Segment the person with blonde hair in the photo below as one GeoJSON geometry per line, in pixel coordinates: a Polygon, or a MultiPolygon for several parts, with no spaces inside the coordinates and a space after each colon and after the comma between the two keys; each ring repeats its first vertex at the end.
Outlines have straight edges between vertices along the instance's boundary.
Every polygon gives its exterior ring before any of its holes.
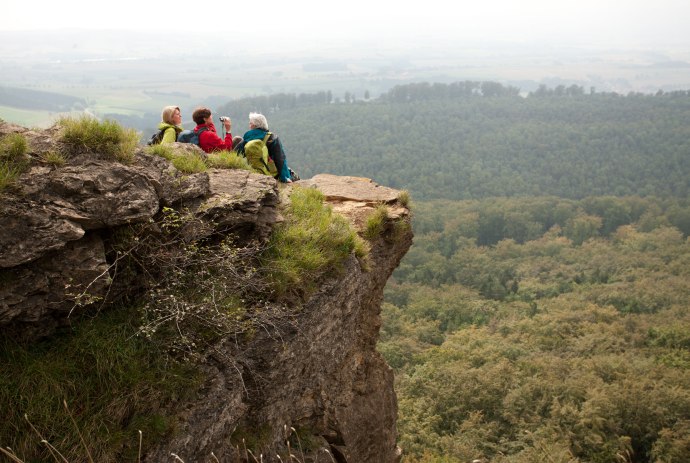
{"type": "Polygon", "coordinates": [[[161,118],[162,120],[158,127],[158,131],[164,131],[159,143],[175,143],[178,135],[183,129],[181,125],[182,121],[181,112],[179,106],[165,106],[162,111],[161,118]]]}

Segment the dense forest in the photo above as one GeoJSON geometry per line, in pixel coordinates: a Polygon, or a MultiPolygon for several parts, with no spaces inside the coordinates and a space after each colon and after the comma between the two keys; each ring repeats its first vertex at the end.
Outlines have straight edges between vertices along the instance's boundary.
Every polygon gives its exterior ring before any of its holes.
{"type": "Polygon", "coordinates": [[[576,199],[601,195],[648,195],[686,197],[690,192],[690,92],[659,93],[655,95],[600,93],[575,86],[551,89],[541,88],[523,98],[517,89],[490,82],[466,82],[455,84],[416,84],[396,87],[376,100],[335,103],[328,91],[310,95],[279,95],[234,101],[218,109],[217,113],[233,116],[235,134],[242,134],[246,127],[247,112],[257,110],[267,114],[271,128],[281,136],[292,167],[305,177],[324,172],[372,177],[380,183],[409,190],[417,200],[438,199],[472,199],[488,197],[549,195],[576,199]]]}
{"type": "Polygon", "coordinates": [[[234,101],[219,110],[234,117],[236,133],[251,109],[267,113],[271,127],[283,138],[291,165],[305,177],[322,172],[370,177],[384,184],[409,190],[413,199],[415,242],[386,288],[380,350],[396,373],[400,441],[407,463],[463,463],[475,460],[496,463],[678,463],[690,461],[690,195],[690,92],[618,95],[575,86],[538,89],[524,96],[517,89],[483,81],[453,84],[416,84],[397,87],[375,100],[334,101],[328,93],[309,96],[279,95],[234,101]]]}
{"type": "Polygon", "coordinates": [[[396,373],[400,442],[406,453],[405,462],[442,463],[480,461],[523,463],[630,462],[680,463],[690,461],[690,241],[672,222],[687,224],[688,200],[605,197],[573,201],[550,197],[416,203],[415,243],[387,286],[380,349],[396,373]]]}

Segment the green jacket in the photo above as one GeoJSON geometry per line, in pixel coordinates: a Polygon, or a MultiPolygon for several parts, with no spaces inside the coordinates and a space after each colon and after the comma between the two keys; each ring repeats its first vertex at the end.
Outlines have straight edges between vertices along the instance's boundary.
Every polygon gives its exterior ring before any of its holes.
{"type": "Polygon", "coordinates": [[[161,143],[171,143],[176,142],[177,136],[183,129],[182,127],[163,122],[161,122],[158,127],[158,130],[165,130],[164,134],[162,138],[161,143]]]}

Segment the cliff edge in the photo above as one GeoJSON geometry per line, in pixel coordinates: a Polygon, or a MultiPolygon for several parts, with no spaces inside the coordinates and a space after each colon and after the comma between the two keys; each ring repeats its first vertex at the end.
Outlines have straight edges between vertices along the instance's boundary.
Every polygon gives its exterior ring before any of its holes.
{"type": "MultiPolygon", "coordinates": [[[[360,236],[367,235],[368,250],[366,260],[352,252],[339,266],[339,271],[315,277],[316,287],[295,300],[266,298],[265,305],[281,306],[280,317],[269,319],[249,335],[215,338],[192,360],[202,373],[196,393],[167,407],[175,422],[172,430],[146,446],[142,461],[251,461],[251,453],[268,463],[293,452],[299,462],[320,461],[385,463],[399,461],[401,451],[396,445],[396,402],[392,372],[375,348],[380,326],[380,309],[385,283],[411,244],[410,213],[399,191],[380,186],[365,178],[320,175],[281,187],[273,179],[243,170],[214,169],[192,174],[181,173],[166,159],[148,154],[146,149],[137,147],[133,162],[126,164],[88,155],[72,156],[59,165],[44,162],[46,151],[61,148],[56,129],[34,131],[0,122],[0,136],[18,132],[27,139],[30,165],[13,187],[1,193],[0,225],[0,330],[24,343],[48,339],[82,314],[92,315],[143,298],[148,290],[137,275],[122,277],[118,265],[122,261],[121,230],[139,224],[151,235],[161,234],[173,212],[193,218],[180,231],[180,243],[221,242],[229,238],[247,248],[265,247],[275,226],[283,221],[292,193],[304,188],[319,190],[334,213],[342,215],[360,236]],[[368,219],[383,206],[386,214],[377,234],[367,234],[368,219]],[[241,436],[253,436],[251,450],[241,436]],[[299,437],[299,455],[290,441],[299,437]]],[[[140,273],[156,270],[136,267],[140,273]]]]}

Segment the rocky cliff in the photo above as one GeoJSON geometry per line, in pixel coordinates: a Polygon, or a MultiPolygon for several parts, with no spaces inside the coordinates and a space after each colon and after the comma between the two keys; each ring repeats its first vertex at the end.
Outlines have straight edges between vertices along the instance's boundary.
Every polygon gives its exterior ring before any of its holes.
{"type": "Polygon", "coordinates": [[[117,274],[117,230],[136,223],[159,228],[163,209],[187,212],[194,220],[194,226],[184,230],[193,240],[222,234],[246,242],[265,243],[274,226],[283,220],[281,212],[294,187],[320,189],[335,212],[347,217],[353,227],[363,233],[367,219],[380,204],[388,205],[383,233],[369,238],[371,247],[366,265],[352,253],[337,275],[318,279],[318,289],[299,301],[281,301],[291,315],[285,323],[273,323],[238,342],[237,338],[217,339],[211,349],[205,349],[195,360],[204,374],[195,398],[174,404],[176,431],[148,446],[143,460],[153,462],[172,461],[171,451],[184,461],[246,461],[250,453],[237,445],[237,435],[260,434],[256,459],[275,461],[293,432],[310,441],[308,448],[300,448],[299,461],[375,462],[380,463],[399,461],[400,451],[396,446],[396,405],[392,372],[375,348],[380,325],[379,313],[385,283],[411,244],[408,209],[399,199],[399,192],[360,178],[320,175],[283,188],[270,178],[240,170],[214,169],[195,174],[182,174],[169,162],[138,149],[133,163],[127,165],[87,155],[70,157],[63,166],[41,163],[42,153],[60,146],[54,130],[36,132],[0,122],[0,137],[10,132],[23,134],[28,141],[31,166],[13,187],[3,192],[0,216],[0,329],[25,341],[48,337],[78,313],[97,313],[124,298],[138,298],[146,289],[132,284],[136,277],[121,283],[117,274]]]}

